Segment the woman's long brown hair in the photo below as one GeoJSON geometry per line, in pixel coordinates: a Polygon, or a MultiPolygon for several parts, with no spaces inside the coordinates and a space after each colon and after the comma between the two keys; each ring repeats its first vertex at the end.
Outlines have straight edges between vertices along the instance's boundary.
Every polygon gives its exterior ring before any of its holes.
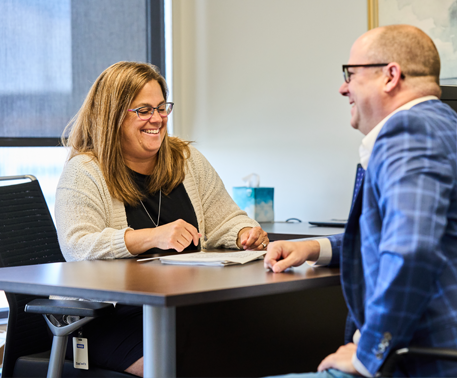
{"type": "MultiPolygon", "coordinates": [[[[164,98],[167,99],[167,88],[166,83],[156,67],[150,64],[133,62],[119,62],[109,67],[100,75],[92,86],[81,108],[65,129],[62,138],[62,144],[71,148],[69,159],[80,154],[86,154],[97,160],[106,182],[111,195],[121,201],[133,206],[137,205],[145,194],[141,194],[133,183],[131,172],[125,164],[121,147],[121,126],[134,99],[147,82],[154,80],[158,82],[161,88],[164,98]],[[64,137],[69,132],[68,140],[64,137]]],[[[158,152],[155,166],[149,180],[148,191],[154,193],[160,190],[167,195],[184,180],[185,172],[185,161],[189,155],[189,142],[183,141],[175,137],[170,137],[166,133],[158,152]]]]}

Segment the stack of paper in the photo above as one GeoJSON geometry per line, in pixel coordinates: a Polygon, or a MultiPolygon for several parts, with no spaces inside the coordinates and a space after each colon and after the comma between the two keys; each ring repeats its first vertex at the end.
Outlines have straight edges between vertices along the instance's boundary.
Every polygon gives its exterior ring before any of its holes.
{"type": "Polygon", "coordinates": [[[266,251],[241,251],[237,252],[204,252],[190,253],[160,257],[160,261],[164,264],[195,265],[216,266],[224,266],[238,264],[243,264],[263,257],[266,253],[266,251]]]}

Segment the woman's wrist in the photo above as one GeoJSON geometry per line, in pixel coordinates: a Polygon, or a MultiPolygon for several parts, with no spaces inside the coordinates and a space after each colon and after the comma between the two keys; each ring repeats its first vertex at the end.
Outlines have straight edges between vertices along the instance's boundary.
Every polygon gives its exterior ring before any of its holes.
{"type": "Polygon", "coordinates": [[[130,229],[125,232],[124,237],[125,244],[127,249],[131,254],[136,255],[147,251],[150,249],[155,247],[154,242],[154,234],[156,233],[156,229],[152,228],[146,228],[148,229],[134,230],[130,229]]]}
{"type": "Polygon", "coordinates": [[[246,228],[242,228],[238,233],[237,237],[236,244],[239,249],[242,249],[241,242],[240,242],[242,234],[245,232],[246,232],[253,228],[251,227],[244,227],[246,228]]]}

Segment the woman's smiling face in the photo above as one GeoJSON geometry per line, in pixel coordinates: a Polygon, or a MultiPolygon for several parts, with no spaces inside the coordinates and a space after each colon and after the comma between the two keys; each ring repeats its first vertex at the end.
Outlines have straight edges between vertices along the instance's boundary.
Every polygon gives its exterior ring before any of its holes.
{"type": "MultiPolygon", "coordinates": [[[[149,120],[142,120],[137,116],[136,112],[129,111],[121,127],[122,138],[121,143],[122,152],[127,166],[137,172],[143,173],[144,169],[137,169],[140,167],[146,167],[151,164],[152,169],[155,163],[155,157],[161,146],[163,140],[167,131],[167,125],[168,117],[161,117],[156,109],[153,115],[149,120]]],[[[166,102],[161,87],[157,81],[152,80],[144,86],[132,102],[130,109],[134,109],[145,106],[154,108],[166,102]]]]}

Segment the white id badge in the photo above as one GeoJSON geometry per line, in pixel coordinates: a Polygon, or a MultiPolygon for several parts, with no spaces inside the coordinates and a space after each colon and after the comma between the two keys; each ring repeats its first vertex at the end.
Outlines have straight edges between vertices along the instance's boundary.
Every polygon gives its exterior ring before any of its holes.
{"type": "Polygon", "coordinates": [[[85,338],[73,337],[73,350],[74,368],[89,370],[88,355],[88,351],[87,346],[88,348],[87,339],[85,338]]]}

